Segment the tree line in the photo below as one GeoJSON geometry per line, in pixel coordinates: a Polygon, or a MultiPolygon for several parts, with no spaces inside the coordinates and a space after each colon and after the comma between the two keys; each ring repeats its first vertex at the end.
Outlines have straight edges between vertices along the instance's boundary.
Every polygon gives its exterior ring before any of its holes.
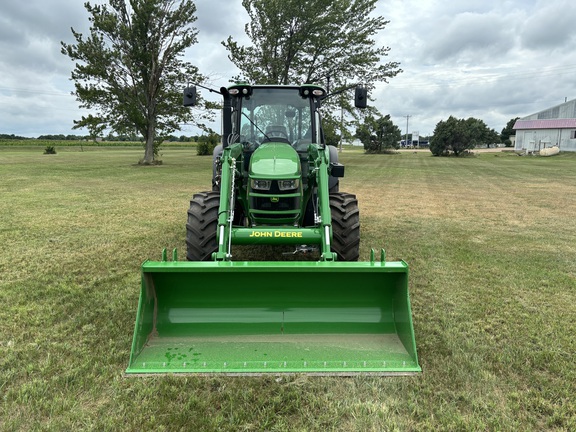
{"type": "MultiPolygon", "coordinates": [[[[474,118],[460,119],[451,116],[445,121],[441,121],[437,124],[432,137],[421,137],[430,141],[429,148],[433,155],[437,156],[460,155],[480,145],[503,144],[507,146],[511,146],[510,136],[515,135],[513,127],[518,117],[511,119],[499,134],[493,129],[489,129],[482,120],[474,118]]],[[[356,133],[345,138],[358,138],[367,153],[383,153],[400,148],[401,141],[404,137],[399,127],[393,123],[389,114],[382,116],[370,114],[356,127],[356,133]]],[[[210,155],[220,137],[217,133],[211,132],[207,134],[187,136],[167,135],[163,142],[194,142],[199,144],[198,155],[210,155]]],[[[93,138],[87,135],[57,134],[41,135],[36,138],[23,137],[12,134],[0,134],[0,139],[7,140],[27,140],[68,141],[87,141],[93,138]]],[[[334,123],[326,122],[324,134],[327,144],[337,146],[343,137],[337,132],[334,123]]],[[[135,135],[121,135],[109,134],[102,139],[109,142],[144,142],[143,138],[135,135]]],[[[412,136],[408,134],[409,141],[412,136]]]]}
{"type": "MultiPolygon", "coordinates": [[[[0,134],[0,140],[36,140],[59,141],[86,141],[95,140],[91,135],[56,134],[39,135],[38,137],[25,137],[12,134],[0,134]]],[[[109,134],[100,138],[104,141],[113,142],[143,142],[143,137],[135,135],[121,135],[109,134]]],[[[182,135],[178,136],[174,135],[169,135],[164,137],[164,142],[197,142],[201,140],[203,135],[190,135],[192,136],[182,135]]]]}
{"type": "MultiPolygon", "coordinates": [[[[429,148],[434,156],[446,156],[450,155],[459,156],[480,145],[490,146],[502,143],[507,146],[511,146],[510,136],[515,135],[513,128],[514,124],[518,118],[511,119],[499,134],[488,127],[483,120],[471,117],[467,119],[458,119],[451,115],[447,120],[440,121],[436,126],[432,135],[429,139],[429,148]]],[[[390,115],[380,116],[369,115],[356,129],[356,136],[362,143],[367,153],[381,153],[399,148],[402,137],[401,129],[391,121],[390,115]]]]}

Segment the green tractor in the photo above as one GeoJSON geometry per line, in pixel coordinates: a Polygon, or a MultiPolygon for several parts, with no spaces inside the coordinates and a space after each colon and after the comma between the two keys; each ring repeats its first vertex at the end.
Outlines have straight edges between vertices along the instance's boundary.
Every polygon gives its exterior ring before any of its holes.
{"type": "MultiPolygon", "coordinates": [[[[142,266],[142,285],[128,374],[167,373],[225,373],[232,374],[275,373],[348,374],[369,373],[406,375],[421,372],[417,357],[408,291],[408,265],[404,262],[386,262],[383,249],[377,258],[373,250],[369,262],[359,262],[360,226],[358,203],[355,195],[340,191],[340,180],[344,175],[344,166],[338,162],[338,150],[325,144],[320,115],[321,102],[329,96],[323,88],[315,85],[287,86],[237,84],[219,91],[223,98],[222,121],[222,143],[214,151],[211,190],[195,194],[191,200],[186,227],[187,261],[179,261],[175,250],[172,260],[147,261],[142,266]],[[234,245],[292,245],[294,254],[316,252],[317,261],[233,261],[234,245]]],[[[366,108],[367,90],[359,85],[355,90],[355,107],[366,108]]],[[[196,86],[184,91],[184,104],[191,107],[196,103],[196,86]]]]}

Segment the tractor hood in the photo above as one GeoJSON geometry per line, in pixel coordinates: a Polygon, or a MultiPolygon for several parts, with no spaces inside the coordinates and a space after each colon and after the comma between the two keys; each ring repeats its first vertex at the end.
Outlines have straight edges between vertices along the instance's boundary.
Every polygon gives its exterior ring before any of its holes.
{"type": "Polygon", "coordinates": [[[265,143],[255,150],[251,158],[250,169],[250,177],[261,179],[284,179],[299,178],[301,173],[300,168],[300,163],[298,153],[289,144],[283,143],[265,143]]]}

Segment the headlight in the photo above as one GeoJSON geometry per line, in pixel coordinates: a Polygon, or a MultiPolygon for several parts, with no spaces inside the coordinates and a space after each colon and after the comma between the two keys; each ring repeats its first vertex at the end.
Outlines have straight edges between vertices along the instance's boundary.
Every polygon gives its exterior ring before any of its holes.
{"type": "Polygon", "coordinates": [[[291,180],[279,180],[278,183],[279,190],[282,191],[297,189],[299,185],[299,180],[297,179],[293,179],[291,180]]]}
{"type": "Polygon", "coordinates": [[[253,189],[256,190],[269,190],[271,186],[271,181],[269,180],[255,180],[253,179],[251,183],[253,189]]]}

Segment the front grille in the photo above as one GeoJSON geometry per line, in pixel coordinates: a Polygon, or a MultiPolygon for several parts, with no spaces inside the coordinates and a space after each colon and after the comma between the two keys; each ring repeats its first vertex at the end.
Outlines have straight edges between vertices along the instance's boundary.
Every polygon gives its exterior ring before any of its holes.
{"type": "Polygon", "coordinates": [[[276,202],[271,199],[271,197],[253,197],[252,206],[254,213],[263,212],[283,212],[276,215],[267,214],[270,217],[286,217],[285,212],[290,211],[295,212],[299,211],[299,197],[291,197],[285,198],[278,195],[276,202]]]}
{"type": "Polygon", "coordinates": [[[298,190],[284,191],[280,191],[276,181],[273,181],[269,191],[257,191],[252,189],[249,194],[250,198],[250,212],[255,219],[266,219],[284,223],[285,222],[293,222],[299,218],[300,214],[300,201],[301,197],[298,190]]]}

